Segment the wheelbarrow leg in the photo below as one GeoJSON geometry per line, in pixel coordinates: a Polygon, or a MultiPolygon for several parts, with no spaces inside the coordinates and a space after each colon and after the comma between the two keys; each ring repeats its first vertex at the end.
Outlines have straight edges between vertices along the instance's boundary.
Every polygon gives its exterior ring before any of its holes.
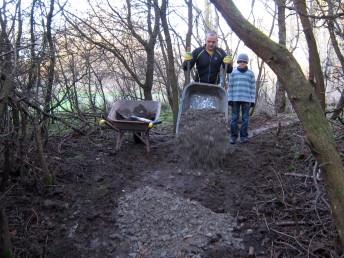
{"type": "Polygon", "coordinates": [[[149,132],[145,132],[144,135],[145,142],[147,153],[151,152],[150,151],[150,147],[149,136],[149,132]]]}
{"type": "Polygon", "coordinates": [[[149,131],[145,131],[147,132],[141,132],[140,134],[140,138],[145,145],[147,153],[151,152],[150,151],[149,133],[149,131]]]}
{"type": "Polygon", "coordinates": [[[122,144],[124,137],[124,131],[123,133],[120,129],[116,135],[116,148],[115,148],[117,152],[119,150],[122,144]]]}
{"type": "Polygon", "coordinates": [[[149,133],[149,131],[142,132],[142,131],[140,132],[134,132],[134,133],[141,141],[145,146],[146,148],[147,153],[151,152],[150,151],[149,133]]]}

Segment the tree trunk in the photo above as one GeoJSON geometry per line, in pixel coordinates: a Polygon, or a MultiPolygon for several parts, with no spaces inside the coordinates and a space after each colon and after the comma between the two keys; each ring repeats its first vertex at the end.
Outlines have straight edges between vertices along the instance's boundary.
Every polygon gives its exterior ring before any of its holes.
{"type": "Polygon", "coordinates": [[[4,144],[4,148],[3,157],[4,155],[3,162],[3,166],[2,177],[0,181],[1,182],[0,187],[0,192],[4,192],[10,175],[11,174],[10,149],[10,144],[9,140],[5,140],[4,144]]]}
{"type": "Polygon", "coordinates": [[[245,19],[236,7],[232,0],[211,0],[222,14],[225,19],[234,32],[244,41],[246,45],[250,48],[270,66],[273,71],[277,74],[286,88],[287,94],[305,130],[308,143],[311,149],[324,173],[325,184],[331,204],[332,210],[337,228],[343,247],[344,246],[344,168],[339,154],[336,148],[334,138],[329,125],[323,113],[322,107],[310,83],[305,77],[300,66],[290,52],[284,47],[274,42],[245,19]]]}
{"type": "Polygon", "coordinates": [[[276,114],[282,113],[285,112],[286,106],[286,101],[285,88],[283,84],[282,84],[280,79],[277,79],[276,83],[275,87],[276,86],[275,104],[275,110],[276,114]]]}
{"type": "Polygon", "coordinates": [[[39,62],[37,56],[36,58],[35,49],[36,44],[35,25],[35,15],[34,17],[35,11],[34,13],[36,2],[39,0],[33,0],[31,9],[30,14],[30,45],[31,43],[30,50],[30,65],[28,83],[27,88],[28,96],[31,97],[31,92],[35,84],[36,84],[38,72],[39,62]]]}
{"type": "Polygon", "coordinates": [[[326,107],[325,94],[325,88],[323,74],[321,66],[321,63],[319,55],[315,38],[313,33],[312,26],[307,13],[307,8],[305,0],[294,0],[294,5],[299,15],[303,28],[308,47],[309,51],[309,78],[310,82],[314,85],[316,93],[320,101],[323,110],[324,112],[326,107]]]}
{"type": "Polygon", "coordinates": [[[152,100],[152,90],[154,74],[154,65],[155,59],[154,54],[154,50],[155,43],[152,47],[153,49],[151,50],[146,50],[147,52],[147,57],[146,76],[145,74],[146,79],[144,84],[143,85],[144,95],[144,99],[147,100],[152,100]]]}
{"type": "MultiPolygon", "coordinates": [[[[285,12],[286,0],[275,0],[275,1],[277,5],[278,18],[279,38],[279,44],[286,46],[286,21],[285,12]]],[[[285,88],[280,79],[277,79],[276,85],[275,106],[275,111],[278,115],[278,113],[282,113],[285,111],[286,105],[286,99],[285,88]]]]}
{"type": "Polygon", "coordinates": [[[0,75],[0,83],[2,86],[2,88],[0,90],[0,117],[3,117],[7,109],[9,98],[12,92],[13,88],[12,74],[8,74],[6,75],[2,73],[0,75]]]}
{"type": "Polygon", "coordinates": [[[35,136],[37,147],[37,152],[40,163],[43,173],[42,177],[43,181],[46,186],[51,185],[53,182],[53,177],[49,170],[47,162],[44,154],[44,150],[42,141],[41,132],[40,126],[38,125],[37,121],[34,122],[35,136]]]}
{"type": "MultiPolygon", "coordinates": [[[[186,41],[185,43],[186,49],[184,49],[188,52],[192,51],[191,50],[191,43],[193,19],[193,5],[192,0],[188,0],[190,1],[185,1],[187,5],[188,9],[188,30],[186,36],[186,41]]],[[[185,77],[184,87],[190,83],[190,73],[189,71],[185,71],[184,73],[185,77]]]]}
{"type": "MultiPolygon", "coordinates": [[[[46,113],[50,113],[51,111],[50,110],[52,98],[52,92],[54,80],[55,62],[56,64],[55,52],[51,29],[54,7],[54,0],[51,0],[50,5],[50,9],[47,18],[47,29],[46,36],[49,48],[49,56],[48,75],[48,79],[46,87],[46,91],[44,105],[44,112],[46,113]]],[[[47,143],[48,139],[48,131],[49,119],[48,119],[43,123],[44,133],[45,143],[47,143]]]]}
{"type": "Polygon", "coordinates": [[[0,23],[1,27],[0,40],[0,54],[8,53],[0,57],[0,86],[1,84],[0,91],[0,118],[2,118],[6,111],[8,106],[9,98],[13,92],[14,87],[13,72],[13,64],[12,62],[13,58],[12,49],[12,45],[6,32],[6,24],[0,14],[0,23]]]}
{"type": "Polygon", "coordinates": [[[164,32],[167,50],[168,63],[166,64],[167,66],[167,79],[168,79],[167,83],[170,84],[170,88],[172,89],[172,106],[171,106],[173,114],[174,130],[176,126],[179,104],[179,100],[178,81],[175,70],[174,63],[175,58],[174,60],[173,48],[170,35],[169,30],[167,19],[167,12],[168,0],[164,0],[162,1],[161,10],[161,20],[162,24],[161,24],[164,32]]]}
{"type": "Polygon", "coordinates": [[[52,92],[52,88],[54,80],[54,73],[56,60],[55,55],[55,50],[51,29],[52,20],[54,8],[54,0],[51,0],[49,13],[47,17],[47,29],[46,36],[49,48],[49,57],[48,76],[47,89],[46,91],[44,112],[49,113],[50,106],[51,104],[52,92]]]}

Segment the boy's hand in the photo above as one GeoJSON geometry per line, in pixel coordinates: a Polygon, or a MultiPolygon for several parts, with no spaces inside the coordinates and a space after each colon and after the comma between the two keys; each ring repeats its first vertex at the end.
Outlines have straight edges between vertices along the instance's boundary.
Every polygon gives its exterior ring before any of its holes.
{"type": "Polygon", "coordinates": [[[253,108],[255,107],[255,103],[250,103],[250,107],[253,108]]]}
{"type": "Polygon", "coordinates": [[[232,56],[228,55],[224,57],[223,62],[225,64],[230,64],[234,61],[233,60],[232,56]]]}
{"type": "Polygon", "coordinates": [[[192,52],[185,52],[184,55],[184,61],[191,61],[193,59],[192,54],[192,52]]]}

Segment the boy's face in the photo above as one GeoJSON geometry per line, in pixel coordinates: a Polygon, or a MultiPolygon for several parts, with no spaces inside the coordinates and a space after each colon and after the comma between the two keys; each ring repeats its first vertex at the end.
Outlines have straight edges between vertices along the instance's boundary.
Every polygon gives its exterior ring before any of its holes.
{"type": "Polygon", "coordinates": [[[240,61],[236,62],[238,63],[238,67],[242,68],[246,68],[248,64],[246,62],[242,61],[240,61]]]}

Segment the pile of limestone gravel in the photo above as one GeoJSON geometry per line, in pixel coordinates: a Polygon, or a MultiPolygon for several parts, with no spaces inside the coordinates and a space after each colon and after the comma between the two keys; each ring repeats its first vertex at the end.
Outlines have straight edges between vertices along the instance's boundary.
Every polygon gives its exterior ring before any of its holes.
{"type": "Polygon", "coordinates": [[[236,224],[233,218],[228,214],[217,214],[206,208],[197,202],[184,199],[176,195],[147,187],[137,189],[137,190],[122,197],[119,202],[117,223],[124,241],[129,242],[130,250],[129,257],[199,257],[202,252],[214,244],[234,249],[243,249],[242,244],[240,239],[233,237],[232,231],[236,224]]]}

